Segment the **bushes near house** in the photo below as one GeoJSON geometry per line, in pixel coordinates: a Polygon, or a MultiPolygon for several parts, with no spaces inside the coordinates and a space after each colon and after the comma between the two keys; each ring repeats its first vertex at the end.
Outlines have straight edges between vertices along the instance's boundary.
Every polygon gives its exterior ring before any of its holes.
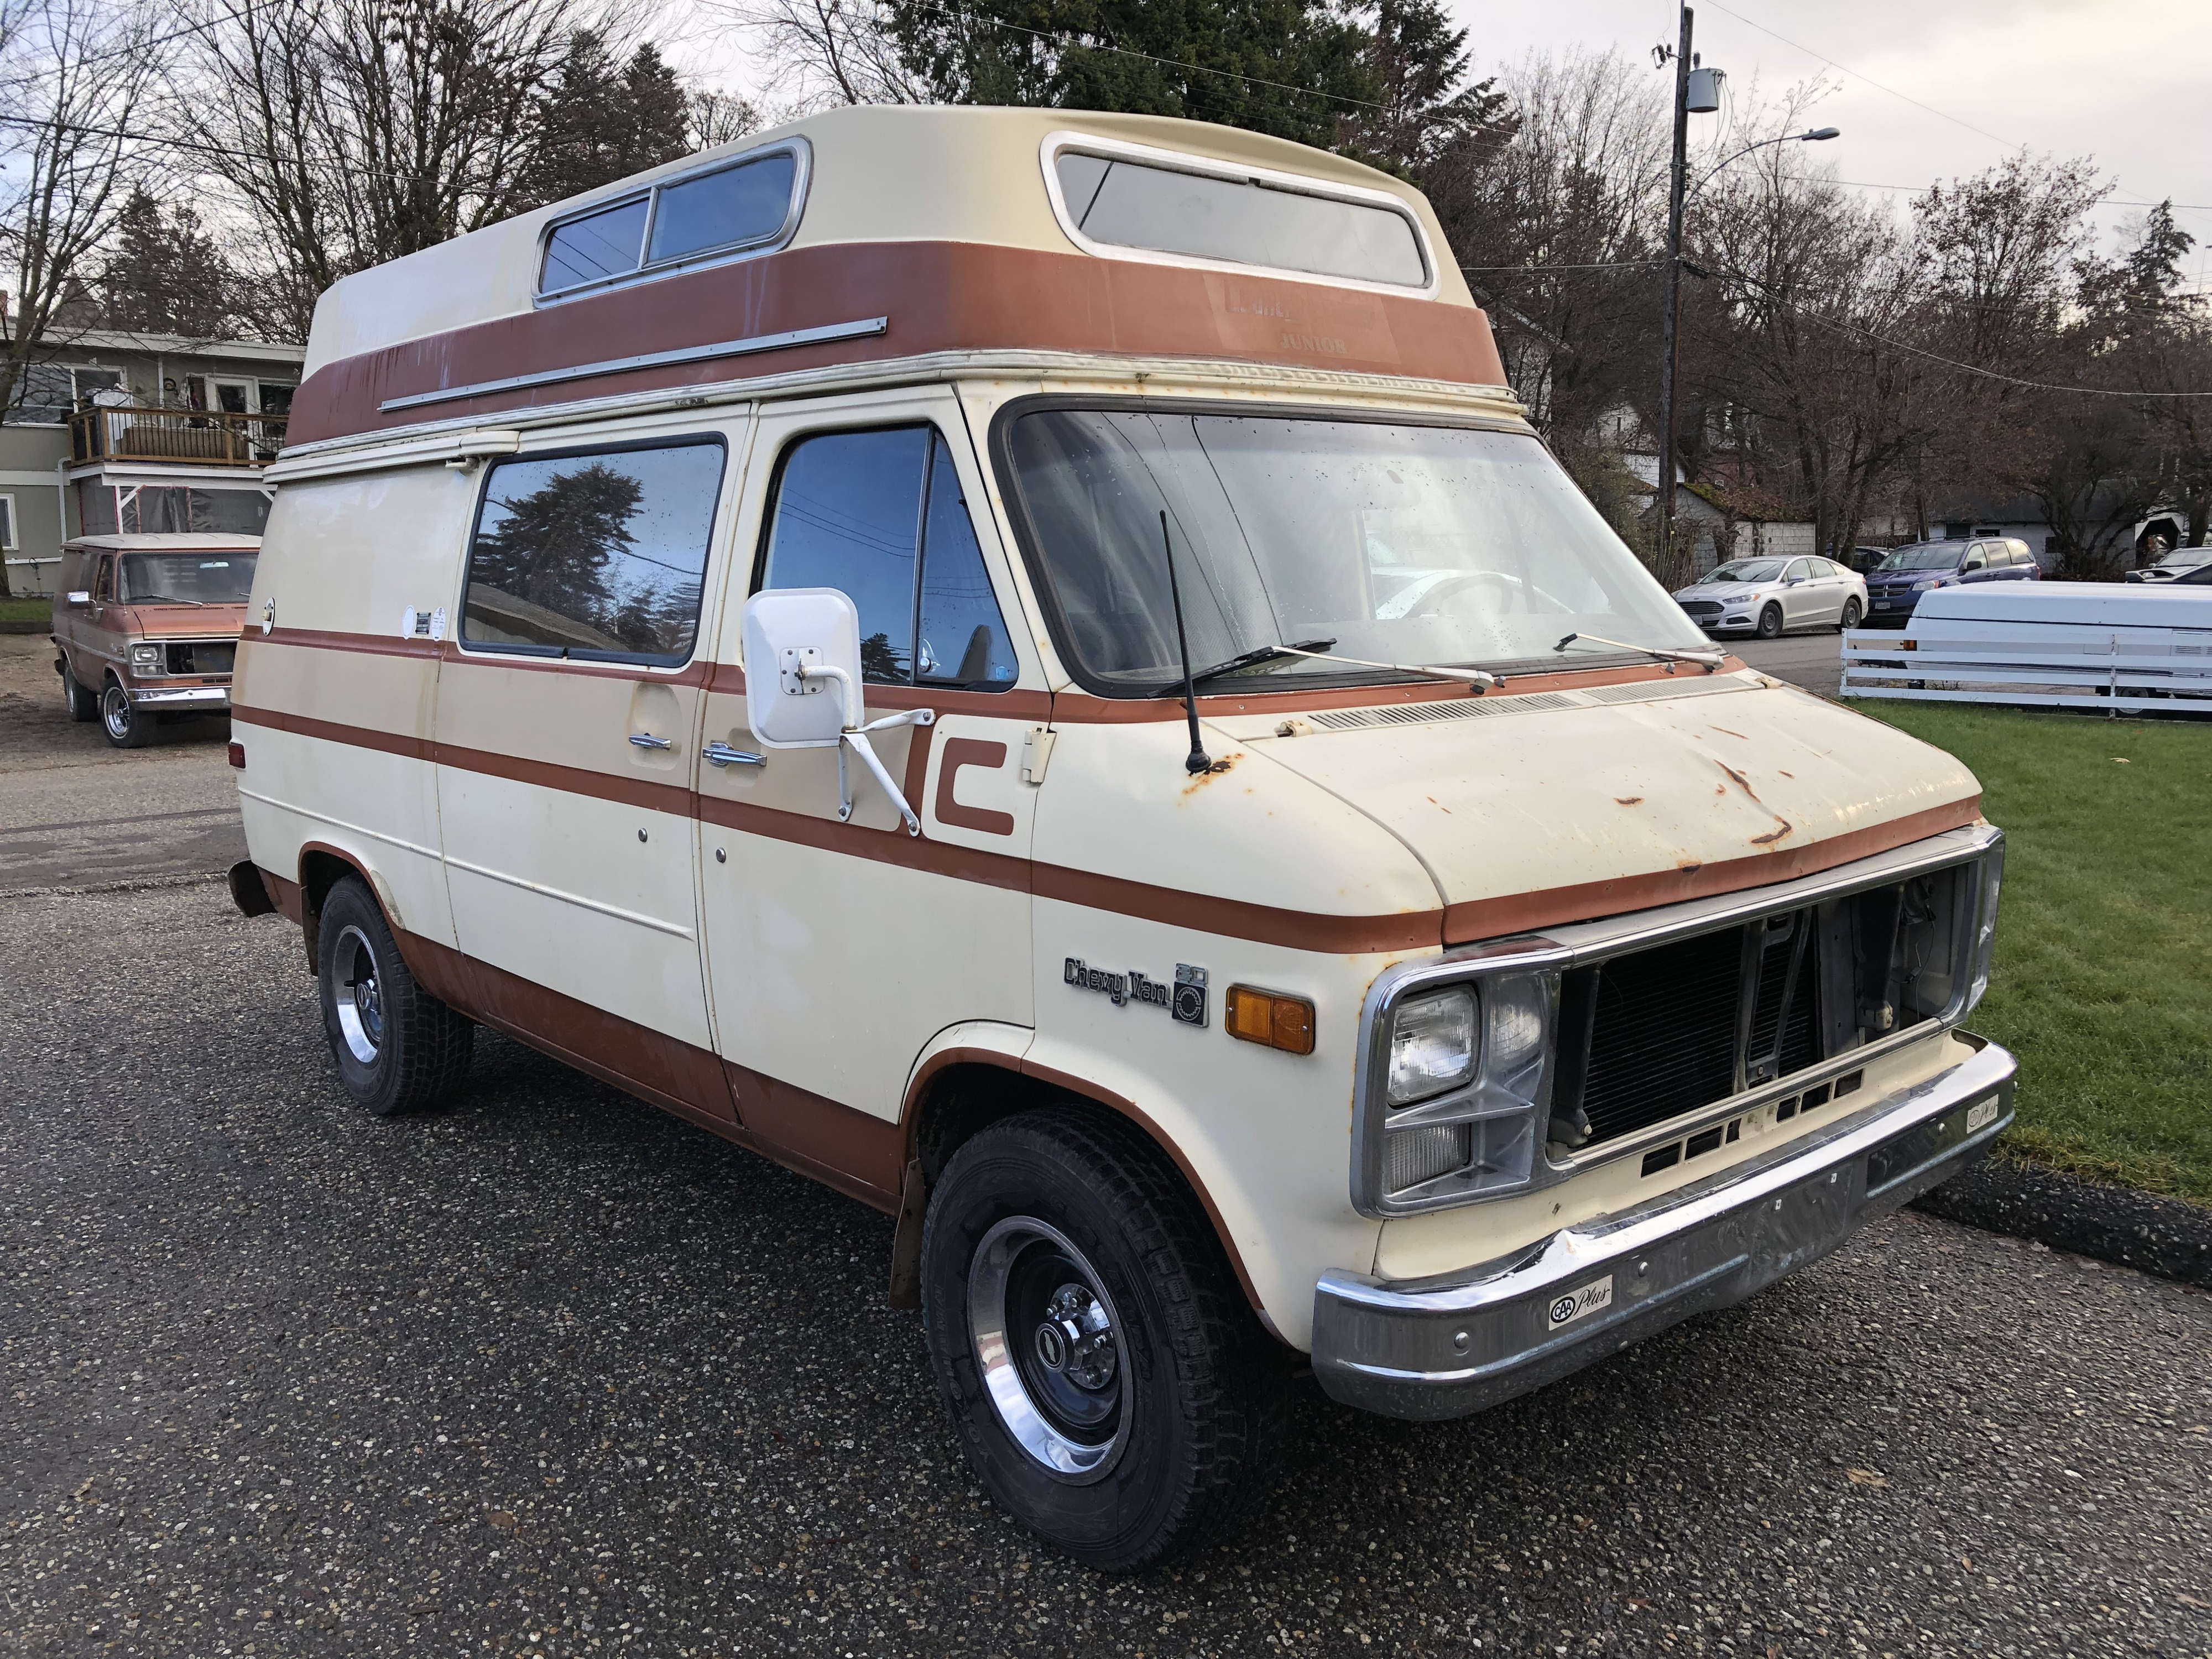
{"type": "Polygon", "coordinates": [[[2013,1156],[2212,1206],[2212,722],[2126,720],[1920,703],[1863,702],[1856,707],[1960,757],[1983,782],[1984,814],[2008,833],[2008,857],[1994,973],[1987,997],[1968,1025],[2012,1049],[2021,1062],[2017,1121],[2004,1146],[2013,1156]]]}

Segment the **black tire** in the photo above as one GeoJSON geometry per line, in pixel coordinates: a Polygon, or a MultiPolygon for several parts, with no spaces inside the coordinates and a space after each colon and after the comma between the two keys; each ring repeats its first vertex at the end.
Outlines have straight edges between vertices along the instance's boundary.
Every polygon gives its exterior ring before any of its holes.
{"type": "Polygon", "coordinates": [[[137,707],[119,681],[111,676],[104,684],[98,706],[103,734],[112,745],[123,750],[143,747],[154,741],[157,722],[155,717],[137,707]]]}
{"type": "Polygon", "coordinates": [[[387,1116],[434,1105],[462,1084],[470,1067],[475,1025],[415,982],[368,889],[358,877],[346,877],[332,886],[320,907],[318,944],[319,989],[325,1030],[343,1085],[356,1102],[378,1116],[387,1116]]]}
{"type": "Polygon", "coordinates": [[[1079,1105],[1050,1107],[993,1124],[959,1149],[932,1194],[921,1248],[922,1315],[933,1369],[971,1469],[1000,1504],[1046,1541],[1097,1571],[1134,1573],[1187,1550],[1231,1518],[1255,1492],[1282,1441],[1288,1403],[1288,1354],[1261,1331],[1187,1184],[1152,1144],[1131,1127],[1079,1105]],[[1007,1412],[1025,1413],[1031,1439],[1066,1459],[1059,1471],[1018,1438],[1007,1412]],[[1006,1337],[991,1347],[1000,1388],[988,1389],[978,1322],[1006,1337]]]}
{"type": "Polygon", "coordinates": [[[79,723],[89,723],[99,718],[100,714],[99,699],[77,679],[64,658],[58,665],[65,707],[71,720],[79,723]]]}
{"type": "Polygon", "coordinates": [[[1847,600],[1841,615],[1839,632],[1855,629],[1860,625],[1863,613],[1860,603],[1855,597],[1847,600]]]}
{"type": "Polygon", "coordinates": [[[1757,627],[1757,636],[1763,640],[1771,640],[1780,637],[1784,631],[1784,617],[1779,605],[1770,604],[1761,611],[1757,627]]]}

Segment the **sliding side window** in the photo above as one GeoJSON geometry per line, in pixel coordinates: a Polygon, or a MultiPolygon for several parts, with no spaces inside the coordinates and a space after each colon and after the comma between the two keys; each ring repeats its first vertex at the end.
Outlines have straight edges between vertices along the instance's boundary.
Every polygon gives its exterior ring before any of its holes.
{"type": "Polygon", "coordinates": [[[460,637],[466,646],[492,651],[673,665],[688,659],[696,641],[706,561],[726,459],[721,440],[710,438],[661,446],[600,450],[502,462],[491,469],[471,543],[460,637]]]}

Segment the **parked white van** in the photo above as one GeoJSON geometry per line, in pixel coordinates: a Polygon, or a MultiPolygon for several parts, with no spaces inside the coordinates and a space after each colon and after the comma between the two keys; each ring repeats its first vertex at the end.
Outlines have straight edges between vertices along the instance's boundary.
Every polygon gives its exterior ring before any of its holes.
{"type": "Polygon", "coordinates": [[[1298,1364],[1338,1401],[1409,1419],[1459,1416],[1536,1387],[1790,1273],[1981,1153],[2010,1118],[2013,1060],[1959,1028],[1985,985],[2002,846],[1950,757],[1725,658],[1610,532],[1532,434],[1427,204],[1406,185],[1330,155],[1210,125],[1068,112],[899,107],[836,110],[346,279],[321,300],[252,596],[232,711],[250,862],[233,873],[240,903],[301,923],[339,1078],[374,1112],[425,1106],[464,1082],[475,1024],[490,1025],[896,1217],[890,1293],[921,1311],[939,1383],[977,1478],[1043,1538],[1103,1570],[1156,1563],[1220,1520],[1267,1461],[1298,1364]]]}

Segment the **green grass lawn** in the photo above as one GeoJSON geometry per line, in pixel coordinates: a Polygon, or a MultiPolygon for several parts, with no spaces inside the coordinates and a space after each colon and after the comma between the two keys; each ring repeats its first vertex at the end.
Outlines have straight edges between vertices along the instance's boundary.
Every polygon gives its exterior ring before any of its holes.
{"type": "Polygon", "coordinates": [[[2012,1048],[2021,1062],[2017,1121],[2006,1143],[2014,1154],[2074,1172],[2212,1205],[2212,721],[2142,721],[1883,701],[1853,706],[1959,756],[1983,782],[1984,814],[2008,834],[2008,856],[1991,988],[1968,1026],[2012,1048]]]}
{"type": "Polygon", "coordinates": [[[30,621],[44,623],[51,618],[52,600],[46,596],[28,597],[12,596],[0,599],[0,621],[11,622],[30,621]]]}

